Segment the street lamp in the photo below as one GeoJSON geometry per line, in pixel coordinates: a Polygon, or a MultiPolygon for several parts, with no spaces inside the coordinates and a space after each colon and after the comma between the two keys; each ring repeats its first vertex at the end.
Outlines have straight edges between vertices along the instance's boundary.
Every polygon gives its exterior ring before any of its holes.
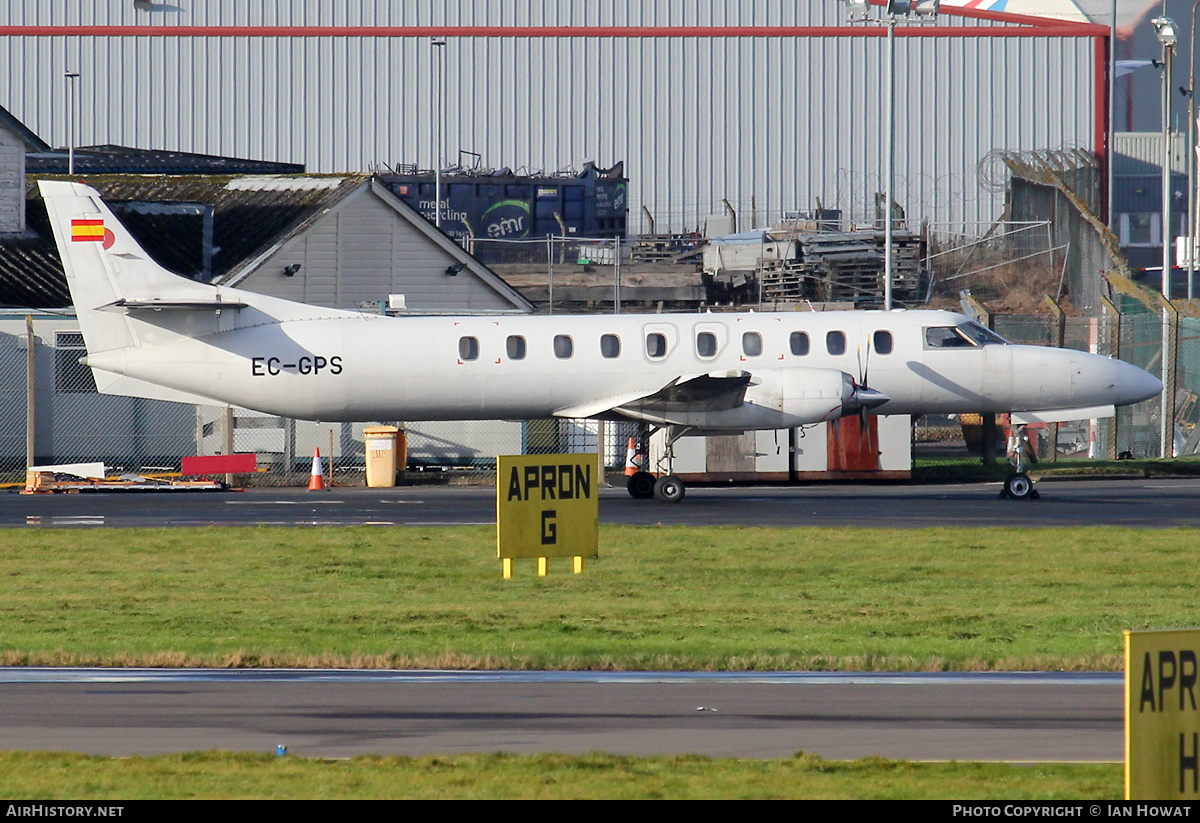
{"type": "Polygon", "coordinates": [[[1197,9],[1200,8],[1200,0],[1196,0],[1192,8],[1189,46],[1189,81],[1186,89],[1180,89],[1188,98],[1188,137],[1186,146],[1188,178],[1188,223],[1186,243],[1187,255],[1187,298],[1192,299],[1194,295],[1195,256],[1197,236],[1200,232],[1200,224],[1196,217],[1196,172],[1197,156],[1195,150],[1195,42],[1197,9]]]}
{"type": "Polygon", "coordinates": [[[1170,245],[1170,198],[1171,154],[1169,138],[1170,110],[1171,62],[1174,48],[1178,42],[1176,26],[1170,18],[1160,17],[1152,20],[1157,38],[1162,46],[1163,56],[1163,70],[1162,118],[1163,130],[1162,199],[1162,219],[1163,263],[1162,292],[1166,305],[1163,306],[1161,367],[1164,389],[1161,396],[1160,423],[1160,456],[1165,459],[1173,456],[1173,386],[1170,378],[1173,359],[1170,355],[1171,272],[1170,245]]]}
{"type": "Polygon", "coordinates": [[[442,200],[442,182],[441,184],[444,145],[443,130],[444,100],[444,48],[447,42],[443,39],[432,38],[431,43],[437,56],[435,104],[437,108],[436,117],[436,144],[434,153],[435,169],[435,225],[441,228],[442,200]]]}
{"type": "MultiPolygon", "coordinates": [[[[894,251],[894,225],[893,196],[895,145],[894,43],[895,39],[895,27],[899,17],[912,16],[923,22],[935,22],[939,9],[941,0],[886,0],[881,21],[887,27],[885,89],[886,106],[885,193],[884,310],[891,310],[893,306],[894,251]]],[[[866,0],[847,0],[850,22],[868,21],[866,0]]]]}
{"type": "Polygon", "coordinates": [[[1177,28],[1171,18],[1159,17],[1152,20],[1156,36],[1162,46],[1163,62],[1162,107],[1163,156],[1162,173],[1162,223],[1163,255],[1162,294],[1167,301],[1171,300],[1171,279],[1170,275],[1171,261],[1171,234],[1170,230],[1171,200],[1170,94],[1172,59],[1174,47],[1178,44],[1177,28]]]}

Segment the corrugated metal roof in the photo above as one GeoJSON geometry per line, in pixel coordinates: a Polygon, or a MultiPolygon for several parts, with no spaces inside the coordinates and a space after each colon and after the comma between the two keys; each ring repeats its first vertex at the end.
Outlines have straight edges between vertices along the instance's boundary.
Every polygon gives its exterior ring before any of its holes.
{"type": "MultiPolygon", "coordinates": [[[[149,174],[240,174],[255,173],[300,174],[305,172],[305,165],[175,151],[142,149],[113,145],[78,147],[74,153],[74,167],[77,174],[126,173],[149,174]]],[[[46,174],[66,174],[69,167],[69,153],[66,149],[46,150],[26,154],[26,172],[46,174]]]]}
{"type": "MultiPolygon", "coordinates": [[[[165,204],[191,204],[211,209],[212,224],[211,276],[218,278],[260,254],[297,226],[320,214],[371,178],[367,174],[296,178],[296,182],[317,181],[317,186],[230,188],[231,177],[224,175],[163,176],[135,175],[93,175],[85,181],[96,189],[146,250],[161,265],[187,277],[200,275],[202,218],[198,212],[173,213],[160,207],[165,204]],[[152,204],[158,208],[137,208],[137,204],[152,204]]],[[[53,308],[70,305],[70,298],[44,206],[33,175],[27,176],[26,209],[29,233],[0,239],[0,306],[53,308]]]]}

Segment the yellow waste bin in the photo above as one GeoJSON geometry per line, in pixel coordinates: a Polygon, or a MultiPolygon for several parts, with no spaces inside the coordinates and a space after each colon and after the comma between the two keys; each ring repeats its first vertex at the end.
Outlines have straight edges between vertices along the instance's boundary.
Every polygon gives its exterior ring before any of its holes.
{"type": "Polygon", "coordinates": [[[377,426],[364,428],[364,436],[367,486],[373,488],[392,487],[396,485],[397,468],[403,469],[406,464],[406,445],[404,432],[394,426],[377,426]]]}

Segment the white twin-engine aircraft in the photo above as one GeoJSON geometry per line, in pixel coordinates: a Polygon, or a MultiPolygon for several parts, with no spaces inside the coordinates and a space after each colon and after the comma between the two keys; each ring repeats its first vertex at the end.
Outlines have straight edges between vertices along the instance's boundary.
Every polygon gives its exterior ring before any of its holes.
{"type": "MultiPolygon", "coordinates": [[[[1158,378],[1119,360],[1067,349],[1014,345],[960,314],[936,311],[876,311],[653,315],[392,317],[325,308],[188,280],[159,267],[115,218],[95,190],[81,183],[40,181],[41,187],[99,392],[194,403],[230,404],[281,416],[326,421],[594,418],[631,420],[667,430],[669,444],[681,436],[793,428],[850,415],[885,414],[1046,412],[1073,410],[1061,420],[1106,416],[1113,406],[1145,401],[1163,390],[1158,378]]],[[[628,484],[632,496],[679,500],[684,490],[668,467],[663,477],[640,471],[628,484]]],[[[1033,485],[1019,472],[1005,484],[1012,497],[1028,497],[1033,485]]]]}

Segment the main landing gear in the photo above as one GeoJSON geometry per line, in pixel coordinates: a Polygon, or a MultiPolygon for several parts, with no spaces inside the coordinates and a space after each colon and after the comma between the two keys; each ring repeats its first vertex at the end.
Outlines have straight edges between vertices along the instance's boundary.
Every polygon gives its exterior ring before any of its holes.
{"type": "MultiPolygon", "coordinates": [[[[665,454],[659,465],[666,464],[666,473],[657,476],[647,471],[639,471],[628,477],[627,489],[631,497],[638,500],[653,499],[668,503],[677,503],[683,499],[686,489],[684,483],[672,473],[673,465],[673,448],[675,441],[686,433],[686,428],[671,427],[668,432],[665,454]]],[[[649,455],[649,438],[657,429],[652,430],[644,424],[639,427],[638,437],[641,454],[649,455]]]]}
{"type": "Polygon", "coordinates": [[[1010,459],[1014,466],[1015,472],[1006,478],[999,496],[1001,499],[1024,500],[1038,499],[1040,495],[1034,486],[1033,480],[1026,474],[1024,465],[1028,444],[1024,424],[1013,425],[1008,450],[1010,459]]]}

